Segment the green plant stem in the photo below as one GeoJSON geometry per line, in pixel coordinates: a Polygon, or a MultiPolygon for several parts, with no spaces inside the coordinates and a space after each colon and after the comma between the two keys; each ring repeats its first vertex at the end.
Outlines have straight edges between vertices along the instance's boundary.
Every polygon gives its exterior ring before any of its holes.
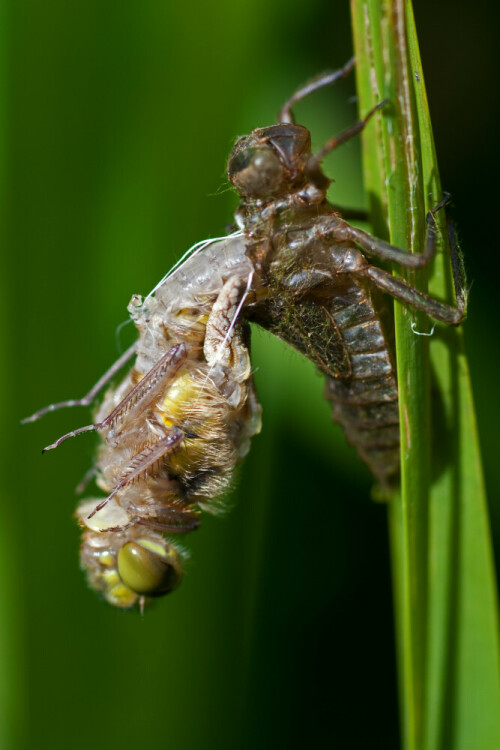
{"type": "MultiPolygon", "coordinates": [[[[431,321],[397,302],[395,306],[396,348],[400,402],[401,442],[401,494],[392,499],[389,510],[400,681],[400,699],[404,745],[409,750],[479,747],[492,749],[500,746],[497,609],[491,547],[478,440],[461,331],[440,328],[432,339],[414,334],[411,324],[420,332],[429,332],[431,321]],[[464,695],[482,695],[482,704],[473,712],[466,708],[464,695]]],[[[390,104],[363,134],[365,180],[376,233],[411,252],[421,252],[426,211],[440,201],[442,196],[411,3],[404,0],[351,0],[361,116],[384,97],[390,104]]],[[[449,255],[444,229],[444,216],[437,216],[442,237],[441,252],[433,265],[429,292],[452,302],[449,255]]],[[[424,292],[427,287],[427,272],[403,273],[404,279],[424,292]]]]}

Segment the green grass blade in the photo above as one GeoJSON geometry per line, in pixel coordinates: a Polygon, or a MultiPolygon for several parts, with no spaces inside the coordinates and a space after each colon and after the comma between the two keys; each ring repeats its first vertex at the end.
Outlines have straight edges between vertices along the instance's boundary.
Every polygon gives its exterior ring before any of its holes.
{"type": "MultiPolygon", "coordinates": [[[[429,331],[431,321],[396,303],[395,313],[402,433],[402,473],[401,496],[392,499],[390,512],[404,744],[406,748],[495,748],[500,746],[500,709],[498,621],[490,535],[475,418],[461,331],[439,327],[431,340],[415,335],[410,326],[413,321],[418,331],[429,331]]],[[[361,114],[385,97],[391,102],[374,126],[366,128],[363,138],[365,177],[376,232],[412,252],[421,251],[425,211],[437,203],[442,196],[411,4],[402,0],[351,0],[361,114]]],[[[452,300],[448,246],[444,239],[429,282],[429,292],[441,298],[452,300]]],[[[426,290],[426,273],[405,274],[406,280],[426,290]]]]}
{"type": "MultiPolygon", "coordinates": [[[[23,648],[24,624],[22,571],[23,567],[23,536],[20,532],[15,515],[12,511],[19,499],[7,487],[7,483],[3,482],[0,498],[0,600],[2,608],[0,619],[0,747],[10,750],[21,747],[24,737],[24,728],[26,720],[25,681],[25,662],[23,648]]],[[[9,123],[6,115],[9,98],[9,83],[8,79],[10,46],[9,27],[11,19],[8,7],[3,3],[0,9],[0,213],[0,226],[5,226],[9,203],[8,198],[6,171],[9,143],[9,123]]],[[[16,335],[12,321],[8,316],[2,316],[0,323],[0,341],[5,363],[10,360],[7,354],[16,335]]],[[[10,291],[8,278],[9,252],[5,249],[0,258],[0,292],[3,299],[7,299],[10,291]]],[[[12,413],[9,408],[13,398],[3,398],[0,406],[0,421],[6,427],[5,434],[12,435],[12,413]]],[[[3,366],[0,373],[0,393],[12,394],[12,367],[3,366]]],[[[2,476],[6,477],[12,465],[7,458],[2,467],[2,476]]],[[[3,448],[2,457],[7,453],[3,448]]]]}

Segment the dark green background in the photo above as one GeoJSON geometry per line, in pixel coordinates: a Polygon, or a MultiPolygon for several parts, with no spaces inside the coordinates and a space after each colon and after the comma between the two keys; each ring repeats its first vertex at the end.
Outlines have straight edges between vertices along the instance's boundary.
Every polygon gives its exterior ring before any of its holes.
{"type": "MultiPolygon", "coordinates": [[[[88,422],[89,411],[62,412],[20,429],[19,419],[49,402],[82,395],[117,356],[116,331],[132,293],[147,293],[191,243],[223,233],[236,202],[223,177],[225,161],[235,136],[273,122],[280,105],[297,85],[323,69],[339,67],[352,55],[347,2],[195,2],[13,1],[1,8],[3,233],[2,246],[2,493],[0,539],[0,733],[1,748],[206,748],[349,747],[392,748],[398,745],[397,706],[385,507],[370,502],[371,478],[331,421],[320,380],[309,365],[261,332],[254,336],[255,377],[264,409],[264,429],[239,473],[228,517],[204,519],[203,529],[189,539],[193,557],[181,589],[141,616],[114,611],[87,589],[78,565],[78,530],[73,522],[74,488],[90,464],[96,441],[87,435],[42,458],[39,449],[63,432],[88,422]]],[[[498,498],[498,241],[494,234],[497,205],[492,160],[498,116],[490,92],[496,84],[493,2],[455,3],[453,14],[426,1],[416,8],[443,183],[453,195],[472,285],[469,321],[465,324],[491,500],[498,498]]],[[[316,146],[356,118],[353,81],[316,96],[298,109],[298,118],[311,128],[316,146]]],[[[358,143],[350,143],[327,161],[327,171],[336,178],[331,199],[346,205],[363,205],[358,143]]],[[[127,326],[121,334],[124,347],[132,334],[127,326]]],[[[498,502],[492,519],[500,521],[498,502]]]]}

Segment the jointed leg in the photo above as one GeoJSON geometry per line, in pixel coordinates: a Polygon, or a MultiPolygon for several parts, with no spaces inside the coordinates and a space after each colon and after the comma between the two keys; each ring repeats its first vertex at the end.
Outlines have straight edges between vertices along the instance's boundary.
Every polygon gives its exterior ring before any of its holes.
{"type": "Polygon", "coordinates": [[[136,342],[124,352],[97,382],[93,387],[83,398],[74,400],[69,400],[50,405],[39,410],[32,415],[22,420],[20,424],[24,424],[35,421],[42,417],[46,414],[66,407],[83,406],[89,406],[98,394],[104,387],[114,376],[132,357],[136,350],[137,344],[136,342]]]}
{"type": "Polygon", "coordinates": [[[186,533],[195,530],[199,527],[201,522],[199,518],[191,513],[186,511],[173,513],[171,517],[170,513],[165,513],[164,519],[171,518],[171,523],[168,520],[162,521],[156,518],[139,518],[135,519],[136,523],[154,529],[167,533],[186,533]],[[178,523],[173,522],[177,519],[178,523]]]}
{"type": "Polygon", "coordinates": [[[337,136],[333,137],[327,141],[318,153],[310,156],[306,168],[306,174],[311,181],[320,188],[327,187],[330,182],[323,174],[321,168],[321,161],[332,151],[360,133],[364,128],[375,113],[388,104],[388,100],[383,100],[373,107],[364,118],[355,123],[337,136]]]}
{"type": "Polygon", "coordinates": [[[68,438],[90,431],[110,429],[123,420],[126,415],[133,416],[136,411],[145,409],[157,398],[159,393],[173,376],[187,357],[187,347],[183,344],[177,344],[164,355],[159,361],[139,382],[102,422],[79,428],[64,435],[52,444],[46,447],[43,452],[56,448],[68,438]]]}
{"type": "Polygon", "coordinates": [[[362,273],[367,277],[377,286],[385,292],[416,309],[420,310],[435,319],[450,325],[458,326],[464,319],[466,314],[466,295],[463,289],[457,290],[457,307],[442,302],[425,293],[419,291],[404,281],[393,276],[388,272],[373,266],[367,265],[362,273]]]}
{"type": "Polygon", "coordinates": [[[295,92],[282,107],[278,115],[278,123],[294,123],[293,114],[291,110],[292,106],[317,90],[328,85],[332,85],[340,79],[346,77],[354,67],[355,62],[355,58],[351,58],[342,69],[334,72],[324,73],[312,79],[295,92]]]}
{"type": "Polygon", "coordinates": [[[135,525],[140,525],[167,533],[186,533],[197,529],[200,525],[201,521],[196,515],[186,511],[172,511],[166,509],[165,514],[158,518],[133,517],[129,522],[123,525],[106,527],[107,528],[100,529],[100,533],[113,532],[122,532],[135,525]],[[165,520],[158,520],[162,518],[165,520]]]}
{"type": "Polygon", "coordinates": [[[207,324],[204,345],[204,356],[209,365],[219,364],[231,368],[233,380],[238,381],[246,379],[250,372],[251,366],[248,350],[242,341],[241,330],[237,323],[239,314],[251,285],[252,273],[246,278],[235,276],[230,278],[224,285],[212,308],[207,324]]]}
{"type": "Polygon", "coordinates": [[[384,241],[374,237],[360,229],[351,226],[345,223],[341,223],[333,229],[331,237],[343,240],[350,240],[356,242],[367,253],[388,261],[395,262],[404,267],[416,269],[422,268],[428,264],[435,254],[437,245],[437,230],[434,215],[450,201],[447,195],[441,202],[427,212],[426,221],[426,231],[424,252],[420,254],[413,254],[396,247],[384,241]]]}
{"type": "Polygon", "coordinates": [[[100,510],[119,492],[142,475],[153,465],[167,454],[171,452],[180,445],[185,436],[184,432],[178,428],[173,427],[164,438],[147,447],[132,457],[129,464],[117,480],[113,491],[100,503],[95,507],[93,511],[89,514],[88,519],[92,518],[100,510]]]}
{"type": "MultiPolygon", "coordinates": [[[[447,225],[450,243],[451,257],[454,287],[457,302],[456,307],[452,305],[437,300],[430,295],[419,291],[402,280],[396,278],[389,273],[376,267],[368,265],[364,270],[364,274],[381,289],[394,297],[427,314],[435,319],[450,325],[458,325],[465,319],[467,308],[467,291],[463,258],[457,243],[455,229],[452,221],[447,219],[447,225]]],[[[448,203],[450,197],[446,195],[444,199],[427,213],[427,233],[424,253],[420,255],[414,255],[406,253],[385,243],[386,247],[381,250],[380,245],[381,241],[375,240],[379,257],[395,260],[401,265],[417,268],[427,264],[435,254],[437,235],[434,214],[448,203]],[[418,263],[409,263],[410,258],[418,263]],[[390,250],[390,256],[386,254],[386,250],[390,250]]],[[[369,241],[374,240],[367,235],[369,241]]],[[[352,229],[356,232],[361,231],[352,229]]]]}

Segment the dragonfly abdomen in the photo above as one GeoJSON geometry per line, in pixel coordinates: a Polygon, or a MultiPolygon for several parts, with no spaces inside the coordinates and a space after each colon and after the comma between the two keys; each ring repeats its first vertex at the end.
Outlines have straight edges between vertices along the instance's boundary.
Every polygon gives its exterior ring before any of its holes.
{"type": "Polygon", "coordinates": [[[333,417],[343,428],[348,440],[381,483],[385,485],[391,476],[397,474],[399,466],[399,420],[397,384],[389,344],[381,323],[379,312],[376,308],[368,291],[359,283],[353,281],[352,286],[332,301],[331,314],[345,347],[350,371],[347,376],[327,377],[325,397],[332,402],[333,417]]]}

